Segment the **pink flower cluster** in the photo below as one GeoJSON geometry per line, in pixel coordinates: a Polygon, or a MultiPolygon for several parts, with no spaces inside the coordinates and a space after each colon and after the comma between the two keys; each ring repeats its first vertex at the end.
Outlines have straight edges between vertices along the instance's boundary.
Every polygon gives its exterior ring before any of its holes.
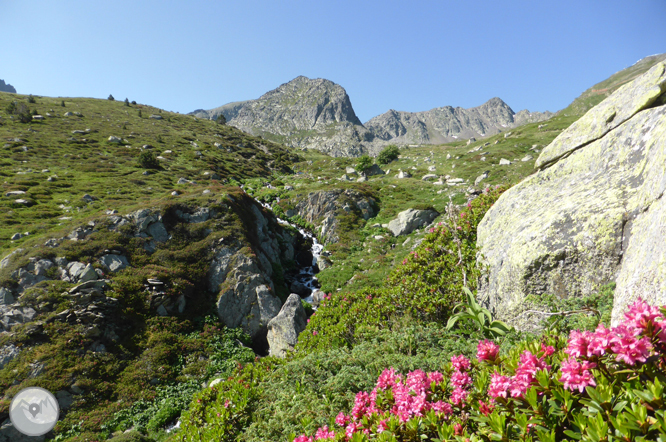
{"type": "Polygon", "coordinates": [[[654,350],[653,339],[660,344],[666,344],[666,321],[658,308],[649,305],[639,298],[625,314],[625,321],[618,326],[608,329],[600,324],[594,332],[586,331],[582,332],[574,330],[570,334],[568,346],[565,351],[570,357],[567,361],[563,362],[561,367],[562,375],[560,379],[568,389],[583,392],[585,387],[596,385],[591,369],[596,367],[601,357],[605,355],[614,356],[616,362],[622,362],[630,366],[645,362],[654,350]]]}
{"type": "MultiPolygon", "coordinates": [[[[432,399],[433,389],[441,385],[444,380],[444,375],[439,372],[431,372],[427,373],[421,370],[416,370],[409,373],[404,377],[391,368],[384,370],[378,378],[375,388],[370,392],[359,392],[356,396],[353,408],[349,416],[341,412],[336,416],[335,423],[344,429],[346,439],[350,439],[354,433],[361,432],[369,434],[371,428],[364,428],[364,418],[375,417],[377,423],[375,431],[379,433],[388,430],[387,422],[391,416],[396,416],[400,422],[406,422],[415,417],[424,416],[429,410],[433,410],[445,417],[453,413],[452,403],[432,399]],[[382,401],[387,405],[385,409],[378,406],[377,401],[379,395],[384,395],[384,399],[392,397],[392,401],[382,401]]],[[[456,386],[450,400],[455,404],[464,402],[468,393],[463,389],[472,383],[471,377],[465,371],[470,368],[470,361],[463,356],[451,358],[455,368],[454,377],[450,382],[456,386]]],[[[330,430],[326,426],[318,429],[313,438],[303,435],[296,438],[294,442],[313,442],[317,440],[327,440],[335,438],[335,432],[330,430]]],[[[438,391],[444,391],[441,386],[438,391]]]]}
{"type": "Polygon", "coordinates": [[[522,397],[525,393],[536,380],[536,373],[540,370],[550,370],[550,366],[546,364],[544,357],[540,358],[530,352],[530,351],[526,350],[521,354],[518,366],[513,377],[503,376],[496,372],[491,377],[491,382],[488,391],[489,396],[493,398],[522,397]]]}
{"type": "Polygon", "coordinates": [[[453,388],[453,391],[450,399],[452,404],[464,408],[468,394],[467,387],[472,384],[472,380],[470,376],[467,372],[471,366],[471,361],[462,355],[454,356],[451,359],[452,366],[454,370],[450,377],[449,382],[453,388]]]}
{"type": "Polygon", "coordinates": [[[489,362],[495,362],[499,355],[499,346],[493,342],[488,340],[480,341],[477,347],[477,357],[480,362],[486,361],[489,362]]]}

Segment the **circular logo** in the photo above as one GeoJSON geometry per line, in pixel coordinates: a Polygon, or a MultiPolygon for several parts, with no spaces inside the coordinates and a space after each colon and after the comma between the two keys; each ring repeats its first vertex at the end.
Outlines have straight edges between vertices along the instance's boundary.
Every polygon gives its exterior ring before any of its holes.
{"type": "Polygon", "coordinates": [[[22,390],[14,397],[10,405],[9,413],[12,424],[19,432],[29,436],[39,436],[45,434],[51,430],[57,422],[59,415],[59,406],[57,401],[53,394],[43,388],[35,387],[30,387],[22,390]]]}

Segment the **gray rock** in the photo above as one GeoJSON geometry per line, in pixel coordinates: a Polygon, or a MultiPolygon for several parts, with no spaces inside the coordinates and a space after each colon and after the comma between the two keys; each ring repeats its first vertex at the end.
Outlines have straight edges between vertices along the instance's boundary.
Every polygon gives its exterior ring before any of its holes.
{"type": "Polygon", "coordinates": [[[4,80],[0,80],[0,92],[17,93],[16,89],[11,84],[5,83],[5,81],[4,80]]]}
{"type": "Polygon", "coordinates": [[[432,165],[434,166],[429,166],[428,169],[428,171],[432,172],[436,171],[436,166],[432,165]]]}
{"type": "Polygon", "coordinates": [[[290,286],[290,291],[298,295],[303,298],[309,296],[311,292],[311,290],[305,286],[305,285],[298,281],[293,281],[290,286]]]}
{"type": "Polygon", "coordinates": [[[108,255],[103,255],[100,259],[100,263],[109,271],[113,273],[117,272],[130,265],[127,259],[124,255],[106,254],[108,255]]]}
{"type": "Polygon", "coordinates": [[[503,158],[501,158],[499,162],[499,165],[508,165],[512,164],[511,161],[503,158]]]}
{"type": "Polygon", "coordinates": [[[192,183],[191,181],[186,179],[186,178],[181,177],[177,182],[177,184],[188,184],[192,183]]]}
{"type": "Polygon", "coordinates": [[[312,304],[315,308],[319,308],[321,304],[326,298],[326,293],[321,290],[317,289],[312,292],[312,304]]]}
{"type": "Polygon", "coordinates": [[[474,186],[478,186],[481,182],[482,181],[486,179],[489,175],[489,171],[485,171],[484,173],[480,175],[475,179],[474,186]]]}
{"type": "Polygon", "coordinates": [[[28,436],[22,433],[15,429],[10,419],[7,418],[0,427],[0,442],[45,442],[45,436],[28,436]]]}
{"type": "Polygon", "coordinates": [[[662,196],[666,189],[666,105],[652,106],[661,91],[666,90],[666,66],[662,62],[632,83],[625,85],[563,132],[543,150],[536,163],[541,169],[504,193],[487,213],[478,228],[479,253],[489,267],[488,279],[479,287],[479,298],[489,305],[497,318],[510,321],[521,329],[532,325],[520,315],[527,295],[551,294],[562,297],[576,297],[593,293],[602,285],[614,281],[616,285],[612,322],[616,325],[629,303],[639,296],[651,303],[661,305],[666,303],[666,249],[662,246],[666,241],[664,200],[662,196]]]}
{"type": "Polygon", "coordinates": [[[98,275],[97,273],[91,264],[88,264],[79,275],[78,280],[81,283],[98,279],[98,275]]]}
{"type": "Polygon", "coordinates": [[[77,281],[82,274],[86,268],[86,264],[79,262],[75,261],[67,264],[66,268],[69,275],[72,280],[77,281]]]}
{"type": "Polygon", "coordinates": [[[299,296],[295,294],[291,294],[279,312],[277,316],[268,323],[268,331],[267,338],[270,350],[270,355],[282,358],[286,356],[287,352],[293,349],[297,342],[298,336],[306,327],[306,315],[301,303],[299,296]]]}
{"type": "Polygon", "coordinates": [[[147,227],[145,231],[149,235],[154,238],[155,241],[160,242],[165,242],[170,238],[163,223],[161,222],[154,222],[147,227]]]}
{"type": "Polygon", "coordinates": [[[10,362],[18,356],[20,352],[19,348],[13,344],[9,344],[0,348],[0,369],[1,369],[10,362]]]}
{"type": "Polygon", "coordinates": [[[319,269],[319,270],[323,270],[332,266],[332,263],[330,259],[325,256],[321,255],[317,258],[317,265],[319,269]]]}
{"type": "Polygon", "coordinates": [[[422,177],[423,182],[424,181],[428,181],[433,180],[439,177],[435,174],[427,174],[422,177]]]}
{"type": "Polygon", "coordinates": [[[10,191],[6,193],[5,196],[10,197],[20,196],[26,194],[26,192],[24,191],[10,191]]]}
{"type": "Polygon", "coordinates": [[[74,294],[91,290],[97,290],[102,291],[108,287],[109,280],[103,280],[100,279],[96,280],[90,280],[77,285],[68,291],[70,294],[74,294]]]}
{"type": "Polygon", "coordinates": [[[59,406],[61,410],[67,410],[70,408],[74,401],[73,397],[71,393],[65,390],[58,390],[55,394],[59,406]]]}
{"type": "Polygon", "coordinates": [[[20,233],[14,233],[10,239],[13,241],[14,240],[18,240],[22,238],[24,236],[20,233]]]}
{"type": "Polygon", "coordinates": [[[7,305],[12,304],[16,301],[10,289],[4,287],[0,287],[0,305],[7,305]]]}
{"type": "Polygon", "coordinates": [[[157,120],[161,120],[164,118],[160,115],[154,114],[152,116],[151,114],[149,118],[157,120]]]}
{"type": "Polygon", "coordinates": [[[409,209],[399,213],[397,218],[389,222],[388,228],[393,234],[395,236],[405,235],[410,233],[416,229],[422,227],[431,223],[439,214],[438,212],[431,210],[423,210],[409,209]]]}
{"type": "Polygon", "coordinates": [[[528,154],[529,155],[524,156],[521,160],[521,162],[525,162],[529,161],[533,159],[533,156],[532,156],[528,154]]]}
{"type": "Polygon", "coordinates": [[[406,178],[410,178],[413,176],[408,172],[404,172],[406,171],[399,170],[399,173],[397,174],[397,178],[402,179],[406,178]]]}
{"type": "Polygon", "coordinates": [[[50,268],[54,266],[53,262],[47,259],[41,259],[35,263],[34,270],[34,274],[42,276],[46,276],[47,272],[50,268]]]}
{"type": "Polygon", "coordinates": [[[373,165],[363,171],[363,174],[368,177],[370,176],[383,175],[386,173],[376,164],[373,164],[373,165]]]}
{"type": "Polygon", "coordinates": [[[122,139],[118,137],[114,136],[110,136],[108,139],[109,144],[110,143],[119,144],[122,142],[122,139]]]}
{"type": "Polygon", "coordinates": [[[350,167],[348,165],[345,170],[345,173],[349,175],[352,174],[356,174],[356,171],[354,167],[350,167]]]}

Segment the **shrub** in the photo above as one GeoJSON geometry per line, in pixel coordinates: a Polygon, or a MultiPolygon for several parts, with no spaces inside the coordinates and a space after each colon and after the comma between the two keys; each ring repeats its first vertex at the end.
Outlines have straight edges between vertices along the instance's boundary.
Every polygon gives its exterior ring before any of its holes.
{"type": "Polygon", "coordinates": [[[376,160],[378,164],[386,165],[397,159],[399,155],[399,150],[397,146],[393,145],[388,145],[379,153],[376,160]]]}
{"type": "Polygon", "coordinates": [[[36,102],[35,98],[31,95],[29,95],[27,99],[28,103],[35,104],[33,103],[37,103],[36,102]]]}
{"type": "Polygon", "coordinates": [[[373,165],[373,161],[368,155],[364,155],[360,157],[359,157],[357,162],[355,168],[357,171],[362,173],[373,165]]]}
{"type": "Polygon", "coordinates": [[[227,121],[225,116],[223,114],[219,114],[217,118],[216,117],[216,122],[219,124],[226,124],[227,121]]]}
{"type": "MultiPolygon", "coordinates": [[[[551,442],[563,440],[603,441],[666,440],[666,419],[664,382],[666,378],[666,308],[651,307],[640,299],[629,308],[622,325],[609,329],[601,325],[593,332],[572,331],[568,339],[563,335],[540,338],[523,344],[502,355],[497,352],[497,346],[489,341],[479,341],[475,362],[457,355],[440,371],[426,372],[418,368],[405,375],[392,368],[383,371],[372,391],[361,391],[356,396],[350,413],[330,414],[330,425],[308,431],[317,439],[364,441],[470,440],[514,440],[551,442]]],[[[296,442],[313,442],[313,437],[302,435],[292,440],[296,442]]]]}
{"type": "Polygon", "coordinates": [[[115,101],[115,97],[114,99],[113,95],[110,94],[108,98],[106,98],[110,101],[115,101]]]}
{"type": "Polygon", "coordinates": [[[152,152],[146,150],[141,153],[138,158],[138,165],[143,168],[150,169],[160,169],[159,161],[152,152]]]}
{"type": "Polygon", "coordinates": [[[127,97],[124,101],[124,105],[127,106],[131,105],[130,104],[128,99],[127,97]]]}
{"type": "Polygon", "coordinates": [[[65,107],[65,103],[64,100],[61,100],[61,107],[65,107]]]}

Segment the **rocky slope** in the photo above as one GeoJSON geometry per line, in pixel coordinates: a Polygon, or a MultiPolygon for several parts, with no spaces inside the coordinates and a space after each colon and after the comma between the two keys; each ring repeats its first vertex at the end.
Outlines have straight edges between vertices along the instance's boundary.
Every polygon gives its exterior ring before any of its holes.
{"type": "Polygon", "coordinates": [[[15,93],[17,92],[15,88],[10,84],[6,84],[5,81],[0,79],[0,92],[4,92],[15,93]]]}
{"type": "Polygon", "coordinates": [[[454,108],[449,106],[416,113],[402,112],[391,110],[362,124],[355,114],[348,96],[341,86],[324,79],[310,79],[300,76],[257,99],[232,103],[210,110],[197,110],[191,113],[199,118],[216,119],[218,115],[224,115],[228,124],[249,133],[299,148],[313,148],[334,156],[358,156],[364,153],[375,155],[387,144],[434,144],[448,142],[463,138],[480,137],[495,134],[502,130],[531,122],[541,121],[552,117],[551,113],[529,112],[525,110],[516,114],[508,105],[498,98],[494,98],[480,106],[470,109],[454,108]]]}
{"type": "Polygon", "coordinates": [[[499,318],[513,321],[519,326],[526,328],[535,321],[523,314],[526,295],[553,294],[561,298],[591,294],[605,283],[616,282],[613,319],[616,323],[628,305],[639,296],[655,305],[664,304],[666,283],[665,250],[662,246],[666,241],[664,192],[666,188],[666,65],[660,62],[640,77],[623,86],[567,129],[542,151],[535,165],[537,172],[507,191],[489,211],[477,229],[479,252],[490,269],[489,276],[480,289],[479,296],[488,303],[499,318]]]}

